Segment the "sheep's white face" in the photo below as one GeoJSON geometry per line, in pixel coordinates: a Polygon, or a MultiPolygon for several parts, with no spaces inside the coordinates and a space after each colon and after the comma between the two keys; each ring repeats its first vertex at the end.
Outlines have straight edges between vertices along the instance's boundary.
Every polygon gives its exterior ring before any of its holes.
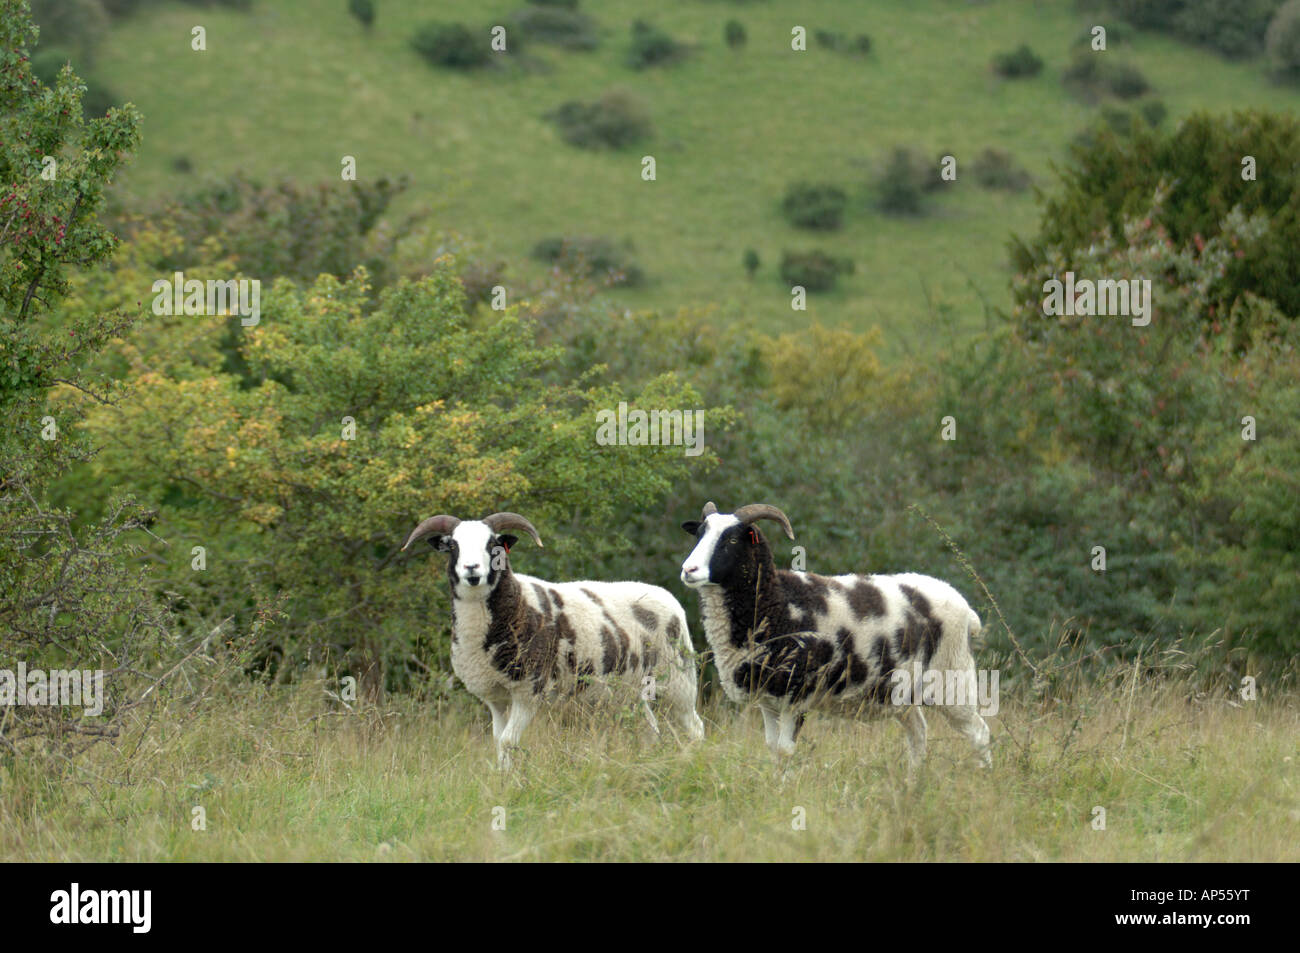
{"type": "Polygon", "coordinates": [[[460,522],[451,535],[439,537],[435,542],[436,548],[449,553],[448,575],[454,596],[458,598],[486,598],[508,565],[508,550],[517,539],[512,536],[495,534],[484,522],[469,520],[460,522]]]}
{"type": "Polygon", "coordinates": [[[688,587],[695,588],[719,583],[714,577],[725,575],[721,570],[729,569],[736,555],[731,551],[743,542],[739,528],[741,524],[733,514],[711,514],[702,521],[684,524],[684,528],[697,535],[698,542],[682,565],[681,579],[688,587]]]}

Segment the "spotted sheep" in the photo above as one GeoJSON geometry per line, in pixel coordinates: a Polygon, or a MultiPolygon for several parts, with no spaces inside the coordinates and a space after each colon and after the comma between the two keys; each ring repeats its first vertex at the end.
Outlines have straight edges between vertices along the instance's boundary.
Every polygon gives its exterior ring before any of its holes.
{"type": "Polygon", "coordinates": [[[681,567],[681,581],[699,592],[704,629],[726,695],[739,704],[757,703],[763,717],[767,744],[777,756],[792,754],[807,712],[815,707],[856,718],[897,714],[905,728],[911,771],[925,759],[927,724],[917,701],[934,699],[909,695],[905,704],[894,704],[896,673],[957,672],[970,704],[939,704],[938,709],[971,741],[985,767],[991,764],[988,727],[974,706],[975,665],[969,644],[982,628],[978,616],[956,590],[943,581],[920,574],[827,576],[776,569],[771,548],[754,522],[766,518],[778,523],[790,539],[795,539],[789,519],[775,505],[751,504],[722,515],[711,501],[704,508],[701,520],[684,522],[681,527],[699,540],[681,567]]]}
{"type": "Polygon", "coordinates": [[[650,727],[658,734],[658,722],[648,701],[668,710],[691,741],[704,737],[704,726],[696,711],[696,666],[683,607],[666,589],[637,582],[551,582],[512,572],[508,555],[518,538],[503,531],[525,530],[540,548],[543,544],[535,527],[521,515],[502,512],[475,522],[441,514],[422,521],[406,540],[403,550],[426,537],[435,549],[448,553],[447,572],[453,599],[451,659],[454,672],[469,691],[489,706],[500,767],[510,767],[510,752],[545,700],[560,696],[584,696],[596,683],[620,684],[637,689],[650,727]]]}

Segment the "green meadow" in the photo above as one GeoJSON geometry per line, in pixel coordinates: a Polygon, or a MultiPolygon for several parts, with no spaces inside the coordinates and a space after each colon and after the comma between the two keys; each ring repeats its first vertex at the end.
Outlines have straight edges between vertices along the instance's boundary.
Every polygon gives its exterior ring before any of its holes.
{"type": "MultiPolygon", "coordinates": [[[[628,244],[648,278],[644,286],[609,293],[618,308],[673,310],[685,306],[713,307],[719,320],[749,322],[770,333],[814,320],[861,330],[881,325],[887,354],[941,347],[950,324],[935,321],[948,308],[958,329],[982,326],[985,309],[1006,304],[1008,236],[1031,231],[1037,216],[1034,194],[987,191],[962,178],[962,163],[989,146],[1007,151],[1044,186],[1067,143],[1099,110],[1067,93],[1060,79],[1070,51],[1092,22],[1065,2],[830,2],[737,4],[678,0],[654,6],[619,0],[585,5],[602,27],[600,48],[574,53],[532,43],[527,67],[462,73],[428,67],[409,46],[414,27],[431,18],[487,27],[523,4],[450,0],[435,5],[381,0],[370,32],[348,16],[344,2],[259,2],[247,13],[169,5],[121,22],[103,44],[96,72],[145,113],[144,145],[121,183],[132,199],[162,197],[200,179],[243,170],[269,181],[284,176],[303,182],[338,180],[343,155],[355,155],[360,178],[407,174],[412,184],[393,214],[428,208],[437,227],[455,231],[509,263],[509,280],[537,284],[545,273],[527,254],[540,238],[556,235],[603,235],[628,244]],[[649,106],[656,132],[645,148],[592,152],[564,144],[544,115],[568,99],[592,99],[610,87],[631,90],[649,106]],[[958,184],[932,200],[928,216],[893,219],[874,208],[871,181],[886,152],[898,144],[958,158],[958,184]],[[814,247],[854,260],[856,271],[797,314],[776,269],[782,250],[814,247]],[[793,228],[779,213],[785,186],[794,180],[836,182],[851,195],[843,230],[827,234],[793,228]],[[636,71],[625,66],[630,23],[644,16],[694,49],[679,65],[636,71]],[[1037,78],[1007,81],[991,72],[991,57],[1027,42],[1047,63],[1037,78]],[[871,36],[872,52],[864,57],[820,49],[811,37],[818,29],[871,36]],[[736,51],[723,42],[723,24],[733,17],[746,25],[748,44],[736,51]],[[740,263],[747,247],[758,251],[762,265],[751,282],[740,263]],[[190,50],[190,29],[198,23],[207,30],[207,52],[190,50]],[[808,28],[808,51],[790,50],[794,24],[808,28]],[[657,180],[641,180],[642,154],[656,159],[657,180]],[[172,168],[180,156],[190,160],[189,175],[172,168]]],[[[1195,109],[1295,108],[1298,94],[1270,84],[1259,62],[1234,63],[1162,36],[1127,31],[1104,53],[1139,65],[1174,122],[1195,109]]]]}
{"type": "Polygon", "coordinates": [[[202,691],[134,723],[117,745],[96,747],[58,780],[35,769],[12,776],[0,804],[0,856],[9,861],[957,861],[1300,861],[1295,738],[1300,727],[1294,705],[1235,702],[1188,693],[1185,685],[1131,675],[1041,704],[1007,703],[990,722],[995,740],[994,768],[980,770],[965,743],[931,710],[929,760],[912,784],[906,779],[902,729],[890,719],[860,723],[813,715],[790,762],[778,765],[764,748],[759,715],[720,701],[702,708],[708,737],[693,746],[652,742],[637,718],[566,708],[548,709],[528,731],[511,773],[497,772],[486,709],[460,691],[435,700],[409,698],[360,714],[325,705],[318,683],[267,693],[246,686],[202,691]]]}

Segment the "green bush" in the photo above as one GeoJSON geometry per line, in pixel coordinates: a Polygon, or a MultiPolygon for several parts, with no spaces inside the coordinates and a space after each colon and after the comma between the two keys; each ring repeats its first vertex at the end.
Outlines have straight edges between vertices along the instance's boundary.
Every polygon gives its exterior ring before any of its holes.
{"type": "Polygon", "coordinates": [[[742,257],[742,262],[748,277],[752,279],[759,268],[761,263],[759,255],[757,251],[751,248],[746,250],[742,257]]]}
{"type": "Polygon", "coordinates": [[[747,43],[747,33],[743,24],[736,20],[732,19],[725,24],[724,33],[725,42],[730,47],[734,49],[742,47],[747,43]]]}
{"type": "Polygon", "coordinates": [[[1111,0],[1111,7],[1120,18],[1136,27],[1155,30],[1172,31],[1177,17],[1187,4],[1187,0],[1111,0]]]}
{"type": "Polygon", "coordinates": [[[1270,62],[1276,76],[1284,82],[1300,82],[1300,0],[1291,0],[1279,9],[1268,28],[1267,35],[1267,48],[1270,62]]]}
{"type": "Polygon", "coordinates": [[[488,65],[492,55],[489,32],[485,30],[475,31],[459,23],[430,22],[418,27],[411,40],[411,47],[432,66],[465,70],[477,68],[488,65]]]}
{"type": "Polygon", "coordinates": [[[653,134],[653,126],[648,112],[642,102],[626,91],[612,89],[593,102],[569,101],[564,103],[546,117],[555,123],[562,138],[570,144],[581,148],[598,149],[603,148],[620,149],[650,138],[653,134]]]}
{"type": "Polygon", "coordinates": [[[1135,99],[1147,93],[1151,87],[1144,75],[1137,67],[1126,63],[1118,63],[1112,70],[1108,79],[1109,90],[1116,96],[1122,99],[1135,99]]]}
{"type": "Polygon", "coordinates": [[[887,214],[898,216],[913,216],[922,214],[924,193],[941,184],[937,169],[933,168],[914,151],[905,147],[896,147],[889,156],[877,177],[875,184],[878,207],[887,214]]]}
{"type": "Polygon", "coordinates": [[[686,52],[686,47],[664,31],[644,21],[639,20],[633,23],[631,31],[631,43],[627,61],[628,65],[636,70],[671,64],[683,58],[686,52]]]}
{"type": "Polygon", "coordinates": [[[847,45],[847,39],[844,34],[822,29],[818,29],[814,31],[814,41],[821,48],[838,51],[847,45]]]}
{"type": "Polygon", "coordinates": [[[637,286],[644,282],[645,274],[638,264],[628,257],[626,248],[620,247],[610,239],[603,237],[569,236],[554,236],[540,240],[532,250],[532,258],[584,278],[600,278],[612,285],[637,286]]]}
{"type": "Polygon", "coordinates": [[[348,0],[348,10],[351,15],[366,28],[370,28],[373,24],[375,19],[375,9],[374,0],[348,0]]]}
{"type": "Polygon", "coordinates": [[[790,286],[803,286],[809,293],[829,291],[834,288],[840,275],[850,274],[855,270],[851,260],[834,257],[821,250],[798,252],[785,250],[782,256],[779,270],[782,280],[790,286]]]}
{"type": "Polygon", "coordinates": [[[100,43],[108,30],[109,18],[100,0],[34,0],[31,4],[32,18],[40,28],[40,44],[37,51],[52,47],[60,47],[69,51],[73,60],[81,66],[92,66],[100,43]]]}
{"type": "MultiPolygon", "coordinates": [[[[1139,122],[1126,135],[1098,129],[1086,145],[1071,146],[1060,189],[1046,202],[1040,227],[1042,238],[1055,248],[1084,248],[1107,230],[1118,235],[1125,217],[1147,206],[1161,181],[1172,185],[1157,220],[1176,247],[1213,240],[1235,206],[1247,217],[1260,213],[1269,223],[1267,235],[1241,243],[1229,258],[1224,279],[1213,291],[1221,313],[1246,291],[1273,302],[1289,317],[1300,315],[1300,287],[1293,279],[1300,271],[1300,168],[1294,160],[1300,153],[1300,121],[1289,115],[1245,110],[1221,117],[1198,112],[1184,120],[1175,130],[1163,131],[1139,122]],[[1241,179],[1242,156],[1252,156],[1258,164],[1258,182],[1241,179]]],[[[1016,271],[1023,273],[1047,255],[1046,245],[1017,246],[1016,271]]]]}
{"type": "Polygon", "coordinates": [[[1063,82],[1077,94],[1090,101],[1094,101],[1106,95],[1112,95],[1122,99],[1132,99],[1140,97],[1150,90],[1150,85],[1140,70],[1131,64],[1110,59],[1109,54],[1090,51],[1081,51],[1075,55],[1070,66],[1063,72],[1063,82]]]}
{"type": "Polygon", "coordinates": [[[1175,17],[1173,32],[1182,39],[1211,48],[1227,56],[1239,58],[1255,55],[1262,50],[1270,20],[1279,7],[1281,0],[1237,0],[1231,3],[1220,0],[1189,0],[1175,17]]]}
{"type": "Polygon", "coordinates": [[[872,46],[870,35],[859,34],[850,40],[847,34],[821,29],[816,29],[813,34],[815,43],[822,48],[837,52],[851,53],[864,56],[870,53],[872,46]]]}
{"type": "Polygon", "coordinates": [[[1043,67],[1043,61],[1032,50],[1028,45],[1023,44],[1014,50],[998,54],[993,59],[993,70],[1000,75],[1009,78],[1020,78],[1036,76],[1040,73],[1043,67]]]}
{"type": "Polygon", "coordinates": [[[1253,56],[1263,48],[1269,21],[1282,4],[1282,0],[1112,0],[1112,9],[1122,18],[1136,27],[1162,31],[1185,41],[1208,47],[1230,57],[1253,56]]]}
{"type": "Polygon", "coordinates": [[[556,6],[524,7],[509,18],[512,26],[528,40],[561,47],[565,49],[589,51],[598,48],[599,38],[595,21],[590,17],[571,8],[556,6]]]}
{"type": "Polygon", "coordinates": [[[1011,191],[1023,191],[1033,182],[1028,172],[1018,165],[1010,154],[1001,150],[989,148],[981,152],[972,163],[972,174],[978,184],[984,188],[1011,191]]]}
{"type": "MultiPolygon", "coordinates": [[[[154,214],[167,217],[190,248],[198,248],[211,239],[225,253],[234,256],[243,272],[256,276],[284,276],[307,282],[324,273],[343,278],[359,265],[366,265],[374,282],[381,285],[389,279],[387,265],[395,245],[407,232],[408,226],[375,230],[393,199],[407,187],[405,181],[381,178],[373,182],[348,183],[345,189],[329,183],[311,188],[286,179],[269,186],[238,175],[188,190],[177,203],[164,203],[154,214]]],[[[162,263],[182,267],[183,261],[162,263]]]]}
{"type": "Polygon", "coordinates": [[[788,186],[781,208],[788,221],[798,227],[819,230],[836,230],[841,227],[847,200],[845,192],[837,186],[829,184],[812,184],[805,182],[797,182],[788,186]]]}

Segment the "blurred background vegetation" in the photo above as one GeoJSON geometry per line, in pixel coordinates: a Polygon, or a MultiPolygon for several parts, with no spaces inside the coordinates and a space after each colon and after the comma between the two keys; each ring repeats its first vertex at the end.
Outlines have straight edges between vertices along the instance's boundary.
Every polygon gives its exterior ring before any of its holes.
{"type": "Polygon", "coordinates": [[[633,2],[443,2],[434,21],[420,2],[151,2],[147,0],[39,0],[39,43],[25,30],[22,2],[4,0],[3,402],[0,663],[111,658],[124,679],[224,642],[267,679],[355,673],[368,691],[446,691],[449,605],[440,561],[395,552],[414,522],[435,512],[523,511],[540,527],[547,550],[517,549],[516,569],[554,578],[640,578],[667,586],[697,611],[675,577],[688,542],[677,527],[704,503],[776,502],[790,515],[812,572],[917,570],[953,580],[988,621],[988,666],[1022,671],[1011,632],[1033,659],[1067,643],[1101,666],[1196,642],[1208,685],[1286,667],[1300,646],[1300,369],[1296,317],[1300,310],[1300,1],[1127,0],[1074,5],[1023,0],[800,4],[808,51],[790,52],[792,13],[766,0],[674,0],[648,14],[633,2]],[[595,445],[595,410],[623,400],[640,407],[705,408],[708,452],[595,445]],[[1153,320],[1042,316],[1042,281],[1065,272],[1153,281],[1153,320]],[[178,270],[194,277],[262,280],[262,322],[152,314],[152,284],[178,270]],[[940,525],[984,580],[980,586],[924,514],[940,525]],[[490,25],[507,26],[508,53],[489,49],[490,25]],[[65,163],[56,181],[39,177],[45,154],[65,163]],[[791,310],[793,283],[808,287],[808,310],[791,310]],[[956,181],[938,178],[941,156],[957,158],[956,181]],[[641,156],[656,156],[657,180],[641,180],[641,156]],[[343,156],[357,157],[357,181],[340,179],[343,156]],[[190,49],[193,25],[206,28],[207,52],[190,49]],[[1105,53],[1089,46],[1097,23],[1108,27],[1105,53]],[[42,418],[57,421],[59,440],[40,440],[42,418]],[[494,286],[508,289],[504,312],[489,306],[494,286]],[[1257,180],[1242,180],[1242,157],[1256,158],[1257,180]]]}

